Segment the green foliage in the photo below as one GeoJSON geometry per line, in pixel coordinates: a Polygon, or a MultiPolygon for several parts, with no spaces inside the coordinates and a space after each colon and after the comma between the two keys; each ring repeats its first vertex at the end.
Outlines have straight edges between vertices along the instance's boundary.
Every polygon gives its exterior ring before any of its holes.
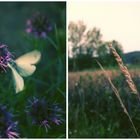
{"type": "Polygon", "coordinates": [[[25,90],[20,93],[16,94],[15,93],[13,86],[11,71],[9,69],[6,74],[4,72],[0,74],[0,79],[3,79],[0,85],[0,103],[7,106],[9,111],[12,111],[14,115],[15,121],[18,121],[20,137],[23,138],[62,138],[66,137],[65,134],[66,129],[65,122],[65,108],[66,110],[65,104],[66,104],[65,100],[66,86],[65,87],[66,79],[66,75],[65,71],[66,65],[65,61],[66,55],[66,6],[65,2],[8,2],[0,3],[0,12],[1,18],[0,27],[1,33],[0,31],[1,42],[8,45],[10,50],[16,58],[21,55],[35,49],[39,50],[41,53],[41,61],[37,64],[37,68],[35,72],[32,76],[25,78],[25,90]],[[33,96],[40,98],[45,98],[50,101],[59,103],[63,111],[62,117],[64,120],[62,125],[58,126],[52,126],[47,133],[44,127],[37,126],[32,124],[32,121],[25,111],[25,108],[28,102],[28,100],[33,98],[33,96]],[[26,20],[32,16],[35,11],[38,11],[46,15],[47,15],[54,27],[52,32],[48,35],[46,39],[38,39],[31,35],[25,34],[25,26],[26,20]]]}
{"type": "Polygon", "coordinates": [[[139,55],[140,57],[140,52],[138,51],[133,51],[135,52],[130,52],[125,54],[125,60],[124,58],[125,63],[139,65],[140,63],[140,59],[139,55]]]}
{"type": "MultiPolygon", "coordinates": [[[[87,76],[81,76],[77,82],[75,84],[73,80],[74,85],[69,87],[69,137],[72,138],[135,138],[136,136],[131,124],[128,118],[123,111],[115,95],[112,90],[110,85],[104,75],[97,76],[95,77],[89,74],[85,75],[87,76]]],[[[136,96],[130,92],[130,90],[123,76],[118,73],[119,75],[118,77],[114,76],[112,80],[115,85],[116,86],[131,117],[137,129],[139,134],[140,134],[140,113],[139,109],[140,105],[138,100],[136,96]]],[[[133,78],[138,90],[140,90],[140,79],[136,74],[133,78]]]]}
{"type": "MultiPolygon", "coordinates": [[[[74,71],[86,69],[91,68],[98,68],[98,67],[95,62],[96,59],[101,60],[103,66],[113,66],[117,64],[112,53],[109,49],[108,44],[108,42],[102,40],[102,35],[99,29],[95,28],[95,27],[91,29],[87,29],[85,24],[81,21],[77,22],[79,23],[70,22],[69,27],[69,53],[70,51],[69,60],[69,70],[73,70],[74,71]]],[[[123,52],[122,47],[120,43],[114,40],[112,42],[112,46],[115,48],[119,55],[123,58],[123,52]]]]}
{"type": "Polygon", "coordinates": [[[92,62],[93,60],[91,56],[87,54],[80,54],[82,55],[78,55],[76,59],[76,70],[82,70],[86,68],[91,68],[92,66],[92,62]]]}

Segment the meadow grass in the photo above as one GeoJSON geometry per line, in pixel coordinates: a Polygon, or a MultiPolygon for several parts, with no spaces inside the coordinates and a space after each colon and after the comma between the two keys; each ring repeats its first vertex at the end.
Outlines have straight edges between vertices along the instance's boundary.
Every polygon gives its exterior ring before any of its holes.
{"type": "MultiPolygon", "coordinates": [[[[139,137],[139,135],[135,126],[132,120],[130,115],[127,110],[127,109],[124,104],[120,96],[120,93],[119,92],[112,82],[110,77],[105,70],[101,64],[97,61],[98,64],[104,73],[104,74],[108,80],[109,84],[110,82],[111,87],[115,94],[117,98],[118,99],[121,106],[124,112],[128,117],[128,118],[130,121],[137,137],[139,137]]],[[[125,69],[125,71],[128,71],[124,73],[128,75],[125,75],[128,80],[127,81],[130,86],[130,87],[132,91],[133,92],[137,92],[137,90],[133,82],[129,72],[127,72],[129,71],[125,69]]],[[[138,98],[139,100],[139,95],[138,98]]]]}
{"type": "MultiPolygon", "coordinates": [[[[104,138],[102,137],[111,138],[133,138],[137,137],[129,120],[123,111],[111,87],[102,70],[98,70],[93,72],[75,72],[77,73],[71,72],[69,74],[69,137],[73,137],[82,138],[80,137],[89,138],[104,138]]],[[[107,72],[111,78],[111,80],[116,88],[118,89],[120,96],[129,113],[138,132],[140,135],[140,121],[139,116],[140,118],[140,113],[139,109],[140,105],[138,99],[135,95],[131,93],[131,89],[128,86],[123,75],[120,71],[115,70],[107,70],[107,72]]],[[[131,69],[130,72],[138,90],[140,90],[140,86],[139,69],[131,69]]]]}
{"type": "Polygon", "coordinates": [[[94,137],[98,138],[103,137],[109,138],[116,137],[116,138],[123,137],[139,137],[139,126],[140,128],[139,121],[139,104],[138,100],[140,100],[140,96],[137,89],[138,88],[137,84],[139,84],[139,72],[136,73],[136,71],[134,68],[133,77],[130,73],[127,68],[124,64],[121,58],[116,51],[112,46],[112,44],[109,44],[109,48],[110,48],[116,60],[119,67],[121,73],[118,73],[118,69],[115,69],[115,75],[112,69],[106,71],[103,67],[100,62],[97,61],[97,63],[100,67],[102,71],[84,72],[79,73],[80,76],[78,78],[78,73],[72,77],[72,74],[69,74],[70,79],[69,84],[70,82],[69,95],[69,115],[73,115],[69,120],[69,126],[70,130],[69,133],[69,137],[94,137]],[[110,94],[112,94],[112,91],[117,98],[122,109],[121,113],[120,110],[117,106],[118,106],[116,102],[109,102],[114,100],[110,94]],[[128,117],[129,123],[120,115],[124,115],[124,114],[128,117]],[[129,133],[133,128],[134,132],[129,133]],[[118,119],[114,119],[117,115],[118,119]],[[122,127],[125,125],[126,129],[122,127]],[[70,113],[74,110],[73,114],[70,113]],[[121,121],[125,122],[124,125],[121,121]],[[78,124],[75,123],[78,122],[78,124]],[[72,129],[73,126],[73,131],[72,129]]]}

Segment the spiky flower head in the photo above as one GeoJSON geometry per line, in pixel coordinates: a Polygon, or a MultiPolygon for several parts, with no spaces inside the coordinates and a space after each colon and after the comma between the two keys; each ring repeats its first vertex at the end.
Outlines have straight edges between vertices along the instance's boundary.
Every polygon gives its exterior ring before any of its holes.
{"type": "Polygon", "coordinates": [[[9,47],[4,44],[0,44],[0,66],[5,72],[7,67],[8,67],[8,63],[12,62],[13,61],[12,57],[13,58],[12,54],[9,52],[8,48],[9,47]]]}
{"type": "Polygon", "coordinates": [[[54,103],[52,104],[48,102],[44,99],[39,99],[35,97],[33,99],[28,101],[29,105],[26,108],[27,114],[31,116],[32,120],[32,123],[37,125],[44,126],[45,126],[46,130],[47,128],[51,128],[49,127],[54,124],[55,125],[60,125],[62,122],[61,116],[62,110],[59,106],[58,104],[54,103]]]}
{"type": "Polygon", "coordinates": [[[35,35],[35,37],[40,38],[46,38],[47,34],[51,31],[52,31],[52,26],[49,21],[47,17],[43,15],[39,14],[41,13],[37,13],[35,14],[34,14],[32,18],[27,20],[26,25],[27,26],[26,31],[27,33],[35,35]]]}
{"type": "Polygon", "coordinates": [[[7,112],[6,107],[1,105],[0,106],[0,138],[19,138],[19,134],[17,132],[17,122],[14,122],[13,119],[13,115],[11,113],[7,112]]]}

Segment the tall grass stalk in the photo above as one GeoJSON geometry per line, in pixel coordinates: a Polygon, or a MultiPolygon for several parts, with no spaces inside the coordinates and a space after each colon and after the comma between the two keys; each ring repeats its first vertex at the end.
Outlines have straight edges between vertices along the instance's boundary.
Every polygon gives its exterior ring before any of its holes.
{"type": "Polygon", "coordinates": [[[136,94],[140,102],[140,96],[134,83],[129,72],[127,68],[124,64],[121,57],[119,55],[115,49],[116,48],[113,48],[111,43],[108,44],[110,45],[108,45],[112,52],[114,56],[121,71],[125,77],[126,78],[126,82],[127,82],[132,92],[132,93],[136,94]]]}
{"type": "Polygon", "coordinates": [[[103,71],[105,76],[109,82],[112,88],[112,89],[114,92],[120,103],[121,107],[122,107],[124,112],[128,117],[131,123],[137,137],[139,137],[137,130],[128,112],[122,100],[118,91],[112,82],[110,77],[107,72],[106,72],[101,64],[97,61],[96,61],[100,67],[103,71]]]}

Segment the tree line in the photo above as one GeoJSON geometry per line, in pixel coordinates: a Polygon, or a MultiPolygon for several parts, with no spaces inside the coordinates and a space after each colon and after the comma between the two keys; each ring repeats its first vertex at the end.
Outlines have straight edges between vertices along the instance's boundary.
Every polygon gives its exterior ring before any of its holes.
{"type": "MultiPolygon", "coordinates": [[[[76,23],[74,22],[70,22],[68,28],[69,31],[68,36],[68,40],[69,50],[68,48],[69,54],[68,52],[69,58],[69,70],[72,71],[76,71],[86,69],[94,68],[98,68],[96,61],[97,60],[102,63],[103,66],[112,66],[117,65],[117,64],[108,46],[109,41],[104,41],[102,38],[101,30],[95,27],[88,29],[84,22],[80,21],[76,23]]],[[[122,46],[118,41],[114,40],[112,40],[112,45],[116,50],[121,57],[123,58],[123,51],[122,46]]]]}

